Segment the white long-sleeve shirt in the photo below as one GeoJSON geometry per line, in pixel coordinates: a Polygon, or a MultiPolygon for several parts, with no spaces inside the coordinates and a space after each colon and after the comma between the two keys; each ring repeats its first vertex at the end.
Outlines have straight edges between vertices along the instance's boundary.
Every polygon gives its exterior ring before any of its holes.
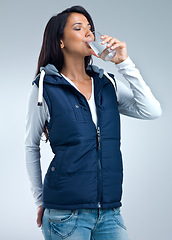
{"type": "MultiPolygon", "coordinates": [[[[129,82],[130,88],[129,88],[124,84],[116,79],[117,86],[117,90],[118,108],[120,113],[132,117],[142,119],[154,119],[159,117],[162,113],[161,108],[159,103],[153,95],[149,87],[147,86],[135,65],[129,57],[126,60],[119,64],[115,64],[117,68],[119,73],[129,82]]],[[[45,125],[45,121],[50,121],[50,116],[49,112],[48,107],[44,99],[42,107],[37,106],[38,92],[38,87],[34,84],[32,87],[29,97],[28,106],[28,110],[26,120],[25,147],[25,154],[26,166],[30,181],[31,185],[31,190],[37,207],[42,205],[42,174],[40,160],[40,141],[42,133],[42,129],[45,125]]],[[[93,121],[97,126],[97,116],[95,103],[94,98],[94,82],[92,78],[92,93],[91,98],[87,100],[91,111],[93,121]]],[[[63,75],[67,81],[73,85],[79,92],[79,90],[72,81],[63,75]]]]}

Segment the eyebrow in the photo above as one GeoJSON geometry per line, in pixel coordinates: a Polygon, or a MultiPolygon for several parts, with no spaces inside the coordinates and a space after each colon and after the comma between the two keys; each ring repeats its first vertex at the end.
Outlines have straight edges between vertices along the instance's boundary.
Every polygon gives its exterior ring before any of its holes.
{"type": "MultiPolygon", "coordinates": [[[[78,24],[82,25],[82,23],[78,22],[79,23],[75,23],[71,26],[75,26],[74,25],[78,24]]],[[[91,26],[91,24],[90,23],[86,24],[91,26]]]]}

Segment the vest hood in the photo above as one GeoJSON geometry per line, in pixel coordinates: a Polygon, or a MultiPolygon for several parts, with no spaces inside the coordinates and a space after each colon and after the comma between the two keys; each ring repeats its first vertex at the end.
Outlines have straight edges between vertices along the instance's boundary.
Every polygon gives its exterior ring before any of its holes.
{"type": "MultiPolygon", "coordinates": [[[[55,76],[59,78],[57,79],[62,79],[63,77],[59,71],[55,66],[51,64],[47,64],[45,67],[41,67],[40,70],[40,74],[37,75],[35,79],[39,78],[39,87],[38,102],[38,106],[42,106],[43,90],[43,83],[45,75],[46,74],[51,76],[55,76]]],[[[116,85],[114,81],[104,70],[100,68],[95,65],[88,65],[86,69],[86,71],[90,72],[91,74],[96,73],[98,74],[99,78],[102,78],[103,76],[103,74],[111,81],[116,91],[116,85]]],[[[57,84],[57,82],[55,78],[51,78],[51,83],[53,84],[57,84]]]]}
{"type": "MultiPolygon", "coordinates": [[[[51,64],[47,64],[45,67],[41,67],[40,69],[40,73],[43,69],[44,70],[46,74],[50,75],[54,75],[60,77],[62,77],[61,73],[56,68],[55,66],[51,64]]],[[[98,66],[92,65],[88,65],[86,69],[88,71],[92,71],[99,74],[99,77],[102,78],[104,71],[103,69],[96,67],[98,66]]],[[[40,75],[39,73],[38,75],[40,75]]]]}

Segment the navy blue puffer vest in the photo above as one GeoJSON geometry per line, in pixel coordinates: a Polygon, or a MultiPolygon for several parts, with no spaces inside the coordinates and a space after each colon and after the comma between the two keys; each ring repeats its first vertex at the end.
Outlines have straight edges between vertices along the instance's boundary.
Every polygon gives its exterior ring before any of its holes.
{"type": "MultiPolygon", "coordinates": [[[[89,106],[85,96],[81,93],[65,79],[61,76],[53,76],[46,74],[44,78],[43,96],[48,106],[50,114],[50,122],[46,122],[49,132],[50,145],[55,156],[51,161],[44,179],[43,190],[43,208],[66,209],[97,208],[100,207],[104,209],[117,207],[121,206],[122,185],[123,177],[123,170],[121,153],[120,148],[120,120],[115,90],[111,82],[104,75],[100,78],[98,73],[90,69],[87,74],[94,78],[94,94],[97,111],[98,123],[97,129],[93,121],[89,106]]],[[[34,82],[39,85],[39,76],[34,82]]]]}

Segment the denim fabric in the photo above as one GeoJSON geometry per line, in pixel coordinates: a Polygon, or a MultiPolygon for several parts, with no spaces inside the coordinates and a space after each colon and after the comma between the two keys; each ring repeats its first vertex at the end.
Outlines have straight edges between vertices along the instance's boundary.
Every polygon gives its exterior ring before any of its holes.
{"type": "Polygon", "coordinates": [[[41,229],[44,236],[45,240],[59,240],[63,239],[76,240],[129,240],[124,222],[122,217],[120,213],[120,208],[104,209],[88,209],[68,210],[64,210],[50,209],[46,208],[43,216],[41,229]]]}

